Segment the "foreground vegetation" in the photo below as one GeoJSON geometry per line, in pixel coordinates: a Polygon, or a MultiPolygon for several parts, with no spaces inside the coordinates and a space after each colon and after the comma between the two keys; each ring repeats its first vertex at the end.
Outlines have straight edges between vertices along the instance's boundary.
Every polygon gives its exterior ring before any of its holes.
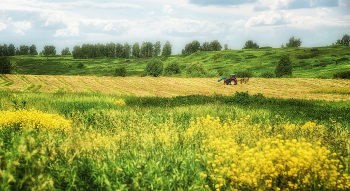
{"type": "Polygon", "coordinates": [[[120,96],[92,93],[39,93],[0,91],[0,135],[2,144],[0,153],[1,159],[0,167],[2,171],[0,184],[1,190],[78,190],[201,190],[340,190],[349,189],[350,140],[349,133],[349,101],[336,102],[267,98],[260,94],[237,93],[231,96],[205,96],[199,95],[172,97],[173,98],[120,96]],[[58,126],[52,126],[53,119],[57,121],[58,126]]]}
{"type": "MultiPolygon", "coordinates": [[[[276,67],[281,55],[285,54],[289,56],[293,65],[293,76],[298,78],[332,78],[335,73],[348,70],[350,57],[350,46],[345,46],[336,45],[331,46],[312,48],[268,48],[235,50],[213,51],[203,51],[190,54],[163,56],[155,57],[163,61],[165,66],[172,61],[177,61],[180,65],[181,73],[173,75],[179,77],[185,77],[189,75],[186,72],[186,65],[199,62],[203,64],[208,72],[216,72],[215,77],[226,77],[231,73],[235,73],[241,75],[248,70],[251,75],[256,77],[263,76],[267,73],[274,73],[276,67]]],[[[34,56],[17,56],[11,57],[11,61],[17,65],[17,74],[45,75],[83,75],[106,76],[114,76],[116,68],[125,67],[127,72],[126,76],[143,76],[146,65],[150,58],[131,58],[127,59],[121,58],[108,58],[104,57],[91,59],[74,59],[70,56],[54,56],[50,57],[34,56]]]]}

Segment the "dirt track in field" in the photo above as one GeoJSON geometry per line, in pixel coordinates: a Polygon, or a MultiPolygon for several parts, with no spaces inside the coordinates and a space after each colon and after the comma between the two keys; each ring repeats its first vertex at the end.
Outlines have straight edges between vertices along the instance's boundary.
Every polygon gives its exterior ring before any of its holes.
{"type": "Polygon", "coordinates": [[[37,75],[0,75],[0,89],[19,91],[38,92],[55,92],[59,91],[80,92],[97,92],[109,94],[124,95],[149,96],[161,96],[168,97],[180,95],[200,94],[211,95],[215,94],[232,95],[237,91],[244,92],[248,91],[251,94],[261,93],[266,96],[270,97],[308,99],[335,100],[350,100],[350,95],[342,94],[309,93],[309,91],[321,88],[330,87],[350,87],[350,80],[320,79],[312,79],[302,78],[280,79],[251,78],[247,84],[229,85],[224,85],[223,81],[217,82],[218,78],[189,78],[153,77],[107,77],[85,76],[59,76],[37,75]]]}

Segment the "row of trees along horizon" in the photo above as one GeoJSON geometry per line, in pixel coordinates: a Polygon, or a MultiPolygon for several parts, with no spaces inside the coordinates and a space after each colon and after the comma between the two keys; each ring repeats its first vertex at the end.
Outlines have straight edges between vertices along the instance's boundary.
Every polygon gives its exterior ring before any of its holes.
{"type": "MultiPolygon", "coordinates": [[[[61,52],[61,55],[73,55],[73,59],[85,59],[102,57],[123,58],[139,58],[159,56],[160,54],[163,56],[167,56],[172,54],[172,44],[167,40],[162,49],[160,41],[158,41],[154,44],[150,42],[142,42],[141,46],[137,41],[134,45],[130,45],[126,42],[123,46],[121,43],[107,43],[106,45],[98,43],[99,44],[84,44],[80,46],[76,45],[71,53],[68,47],[64,48],[61,52]]],[[[56,48],[52,45],[46,45],[42,51],[38,53],[34,44],[30,46],[22,45],[16,48],[13,44],[9,45],[5,44],[0,46],[0,56],[30,55],[41,55],[45,56],[56,55],[56,48]]],[[[219,41],[215,40],[211,42],[205,42],[201,45],[199,41],[195,40],[185,45],[182,54],[189,54],[201,51],[221,51],[222,47],[219,41]]],[[[295,40],[294,36],[290,38],[288,43],[281,45],[281,48],[290,47],[300,47],[302,42],[300,38],[295,40]]],[[[243,49],[247,49],[272,48],[270,47],[259,47],[259,45],[251,40],[247,40],[243,49]]],[[[334,44],[341,44],[346,46],[350,46],[350,40],[349,35],[345,34],[342,39],[338,39],[334,44]]],[[[224,45],[224,50],[230,50],[227,44],[224,45]]]]}

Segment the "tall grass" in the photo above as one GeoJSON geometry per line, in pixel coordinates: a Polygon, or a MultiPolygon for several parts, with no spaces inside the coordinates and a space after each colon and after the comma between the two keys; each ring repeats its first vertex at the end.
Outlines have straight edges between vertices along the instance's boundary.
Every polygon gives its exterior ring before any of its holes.
{"type": "MultiPolygon", "coordinates": [[[[29,188],[36,190],[189,190],[197,189],[214,190],[262,188],[264,190],[273,190],[279,188],[299,189],[304,183],[297,183],[308,177],[306,168],[293,167],[299,173],[297,177],[284,175],[281,170],[273,180],[269,175],[254,188],[240,178],[231,185],[231,177],[226,175],[234,169],[230,169],[224,175],[220,167],[233,164],[231,159],[216,164],[218,171],[208,161],[220,161],[223,154],[218,148],[228,151],[240,146],[235,155],[239,169],[244,169],[242,161],[248,157],[244,145],[250,149],[257,149],[259,140],[265,146],[278,139],[287,141],[295,139],[300,144],[311,144],[308,150],[317,149],[317,145],[330,151],[330,155],[324,154],[325,160],[336,160],[337,167],[332,172],[341,174],[337,176],[330,175],[327,180],[310,179],[311,183],[306,189],[314,189],[313,185],[319,185],[316,189],[325,190],[329,188],[336,190],[347,189],[349,170],[349,127],[340,116],[347,117],[348,111],[345,102],[334,102],[268,99],[261,95],[250,95],[242,92],[230,97],[220,96],[184,96],[165,99],[161,98],[117,97],[110,95],[86,93],[25,93],[2,91],[0,95],[1,111],[20,109],[29,110],[33,108],[48,114],[57,114],[71,121],[71,128],[66,131],[53,131],[45,127],[44,121],[39,128],[33,129],[28,126],[35,116],[35,112],[22,122],[27,127],[14,130],[6,126],[0,132],[1,142],[8,141],[0,147],[1,190],[25,190],[29,188]],[[315,114],[298,114],[299,110],[303,112],[314,112],[317,109],[321,111],[315,114]],[[322,114],[322,108],[330,109],[329,116],[322,114]],[[333,122],[322,118],[332,116],[333,122]],[[295,117],[287,117],[293,113],[295,117]],[[218,139],[222,145],[216,144],[218,139]],[[315,110],[305,110],[313,107],[315,110]],[[262,142],[266,139],[271,142],[262,142]],[[226,145],[225,141],[231,143],[226,145]],[[292,188],[288,181],[292,183],[292,188]]],[[[292,153],[285,163],[294,161],[292,153]]],[[[293,148],[283,145],[286,152],[293,148]]],[[[272,161],[271,166],[281,164],[272,161]]],[[[266,156],[270,153],[265,151],[266,156]]]]}

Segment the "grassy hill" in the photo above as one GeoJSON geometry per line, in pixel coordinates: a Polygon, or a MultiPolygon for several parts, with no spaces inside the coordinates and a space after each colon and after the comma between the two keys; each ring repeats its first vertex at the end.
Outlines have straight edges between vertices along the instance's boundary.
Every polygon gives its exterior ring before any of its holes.
{"type": "MultiPolygon", "coordinates": [[[[310,48],[267,48],[252,50],[236,50],[200,52],[188,55],[174,55],[166,57],[159,56],[157,58],[162,60],[165,64],[171,60],[178,60],[182,67],[182,74],[176,77],[186,77],[186,73],[184,69],[188,63],[197,62],[202,62],[208,70],[216,70],[220,74],[216,77],[223,77],[227,76],[231,73],[235,73],[247,70],[251,71],[256,78],[262,73],[267,71],[274,72],[281,55],[288,54],[293,62],[293,76],[299,78],[332,78],[334,73],[350,69],[350,47],[335,45],[333,46],[310,48]]],[[[37,56],[15,56],[10,59],[17,64],[17,74],[40,75],[76,75],[113,76],[116,67],[125,66],[128,72],[128,76],[140,76],[145,68],[147,62],[150,58],[125,59],[119,58],[74,59],[66,56],[45,57],[37,56]],[[84,67],[78,68],[79,63],[83,63],[84,67]]]]}

